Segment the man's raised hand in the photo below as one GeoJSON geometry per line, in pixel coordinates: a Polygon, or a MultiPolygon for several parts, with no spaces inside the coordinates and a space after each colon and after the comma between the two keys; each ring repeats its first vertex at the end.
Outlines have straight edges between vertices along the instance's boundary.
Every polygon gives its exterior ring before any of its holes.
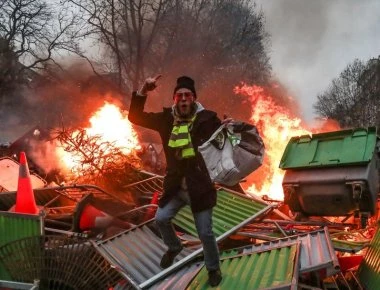
{"type": "Polygon", "coordinates": [[[159,78],[161,78],[162,75],[158,75],[152,78],[152,77],[147,78],[144,83],[140,90],[138,92],[139,95],[143,95],[143,96],[147,95],[148,92],[154,90],[157,86],[156,82],[157,82],[159,78]]]}

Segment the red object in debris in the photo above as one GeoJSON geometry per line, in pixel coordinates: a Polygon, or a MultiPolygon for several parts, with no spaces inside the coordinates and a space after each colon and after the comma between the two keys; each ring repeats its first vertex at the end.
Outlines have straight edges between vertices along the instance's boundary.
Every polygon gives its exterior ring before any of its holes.
{"type": "Polygon", "coordinates": [[[288,224],[283,228],[286,230],[290,230],[294,228],[294,225],[290,224],[288,224]]]}
{"type": "Polygon", "coordinates": [[[350,269],[355,267],[359,265],[363,259],[363,255],[353,255],[349,256],[344,256],[338,257],[338,259],[340,266],[341,270],[343,273],[350,269]]]}
{"type": "Polygon", "coordinates": [[[93,206],[89,204],[87,204],[84,208],[81,214],[79,223],[79,227],[82,231],[87,230],[94,228],[105,228],[111,224],[113,219],[111,216],[99,210],[93,206]]]}
{"type": "Polygon", "coordinates": [[[18,183],[16,198],[15,212],[19,213],[34,214],[38,214],[38,209],[35,200],[31,182],[29,170],[25,152],[21,152],[20,155],[19,176],[18,183]]]}
{"type": "Polygon", "coordinates": [[[157,191],[156,190],[153,194],[151,202],[151,204],[158,205],[159,196],[159,192],[157,191]]]}
{"type": "MultiPolygon", "coordinates": [[[[149,207],[146,213],[144,220],[148,220],[153,218],[155,215],[157,208],[155,207],[149,207]]],[[[159,197],[159,193],[160,192],[156,191],[152,193],[154,194],[153,195],[150,204],[153,205],[158,205],[159,197]]]]}

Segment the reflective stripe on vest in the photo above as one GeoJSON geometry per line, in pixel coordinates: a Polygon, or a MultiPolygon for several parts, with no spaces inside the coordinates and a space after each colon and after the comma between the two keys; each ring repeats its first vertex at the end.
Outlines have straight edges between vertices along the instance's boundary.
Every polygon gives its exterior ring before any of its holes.
{"type": "Polygon", "coordinates": [[[195,115],[191,121],[191,122],[179,125],[174,125],[169,140],[168,146],[174,148],[181,149],[181,157],[183,158],[187,158],[194,157],[195,155],[195,151],[192,144],[191,140],[191,136],[189,131],[189,127],[195,119],[195,115]]]}

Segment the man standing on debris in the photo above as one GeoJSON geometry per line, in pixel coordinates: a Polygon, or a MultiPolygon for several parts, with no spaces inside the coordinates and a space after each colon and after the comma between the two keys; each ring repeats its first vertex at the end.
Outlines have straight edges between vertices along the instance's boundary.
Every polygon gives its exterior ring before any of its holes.
{"type": "Polygon", "coordinates": [[[156,131],[160,134],[167,162],[167,167],[164,182],[164,189],[155,218],[164,242],[169,248],[162,258],[160,265],[163,269],[171,266],[175,258],[181,251],[183,247],[173,228],[172,220],[181,208],[187,205],[191,206],[198,234],[203,246],[205,263],[209,276],[209,284],[216,287],[222,279],[219,262],[219,253],[215,237],[212,230],[212,209],[216,204],[216,191],[210,178],[207,169],[197,147],[204,143],[222,123],[215,112],[205,109],[198,101],[193,79],[186,76],[179,77],[173,93],[173,106],[169,108],[164,108],[162,112],[150,113],[143,111],[148,92],[156,89],[156,83],[160,76],[153,78],[147,78],[139,91],[133,93],[129,113],[129,120],[133,123],[156,131]]]}

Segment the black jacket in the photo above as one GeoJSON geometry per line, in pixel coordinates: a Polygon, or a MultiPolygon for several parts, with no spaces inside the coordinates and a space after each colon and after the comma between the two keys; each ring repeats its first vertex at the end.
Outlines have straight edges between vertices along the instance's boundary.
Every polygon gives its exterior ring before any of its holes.
{"type": "Polygon", "coordinates": [[[216,191],[210,179],[207,169],[201,156],[197,149],[202,144],[209,139],[212,134],[222,123],[215,112],[207,110],[203,110],[198,112],[191,131],[191,138],[196,154],[194,158],[179,160],[175,157],[175,149],[168,147],[169,140],[173,126],[174,119],[172,113],[172,108],[163,108],[163,112],[152,113],[144,112],[144,106],[146,101],[146,97],[138,96],[134,91],[132,98],[128,118],[133,123],[157,131],[160,135],[162,141],[167,163],[166,174],[164,180],[164,191],[159,203],[160,207],[164,206],[179,191],[182,177],[185,177],[191,202],[191,208],[193,212],[197,212],[212,208],[216,203],[216,191]]]}

